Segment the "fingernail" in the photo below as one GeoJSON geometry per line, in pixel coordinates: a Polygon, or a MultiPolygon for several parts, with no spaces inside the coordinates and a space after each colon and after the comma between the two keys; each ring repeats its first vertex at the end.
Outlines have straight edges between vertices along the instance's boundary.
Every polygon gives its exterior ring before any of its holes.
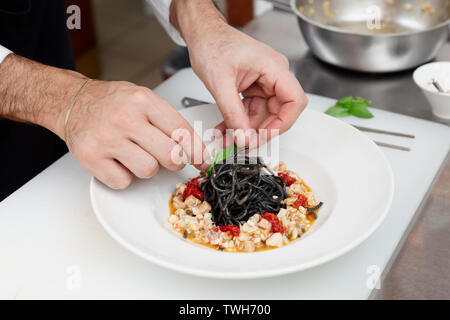
{"type": "Polygon", "coordinates": [[[236,144],[238,148],[241,148],[246,146],[246,139],[245,132],[241,129],[236,129],[234,132],[234,139],[236,144]]]}

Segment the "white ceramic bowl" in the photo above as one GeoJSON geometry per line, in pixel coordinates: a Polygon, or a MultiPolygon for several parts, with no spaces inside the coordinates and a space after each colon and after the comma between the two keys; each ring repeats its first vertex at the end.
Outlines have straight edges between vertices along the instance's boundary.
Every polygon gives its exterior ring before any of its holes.
{"type": "MultiPolygon", "coordinates": [[[[93,178],[91,185],[91,198],[94,211],[100,222],[112,237],[126,248],[143,258],[173,270],[206,277],[219,278],[253,278],[274,276],[307,269],[329,261],[347,252],[365,240],[379,226],[386,215],[391,204],[394,190],[393,175],[389,163],[378,147],[362,133],[342,121],[314,111],[305,110],[291,130],[280,137],[279,144],[280,159],[286,162],[289,168],[299,173],[308,184],[320,201],[324,202],[316,222],[304,237],[282,248],[252,253],[232,253],[215,250],[190,242],[174,231],[168,221],[169,211],[168,202],[177,184],[199,174],[191,165],[176,173],[162,169],[150,180],[135,180],[130,187],[123,191],[111,190],[93,178]]],[[[204,128],[212,128],[222,119],[217,107],[208,105],[181,110],[182,115],[191,123],[202,118],[204,128]]],[[[198,133],[202,134],[200,126],[194,126],[198,133]]],[[[273,165],[271,156],[267,163],[273,165]]]]}
{"type": "Polygon", "coordinates": [[[422,90],[430,104],[431,105],[433,114],[444,119],[450,119],[450,62],[434,62],[423,65],[415,70],[413,77],[415,82],[422,90]],[[443,87],[445,93],[441,93],[432,85],[432,77],[443,87]]]}

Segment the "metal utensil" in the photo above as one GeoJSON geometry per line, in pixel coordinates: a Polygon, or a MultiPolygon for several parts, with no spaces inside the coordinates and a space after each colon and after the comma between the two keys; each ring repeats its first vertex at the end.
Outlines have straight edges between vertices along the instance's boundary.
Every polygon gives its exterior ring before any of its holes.
{"type": "Polygon", "coordinates": [[[432,83],[435,88],[440,92],[443,93],[444,91],[444,90],[437,80],[436,81],[433,77],[432,79],[432,83]]]}
{"type": "Polygon", "coordinates": [[[381,147],[385,147],[399,150],[404,151],[411,151],[411,149],[407,147],[395,145],[382,142],[376,141],[374,139],[374,143],[381,147]]]}
{"type": "Polygon", "coordinates": [[[192,98],[188,97],[184,97],[181,101],[182,105],[187,108],[190,107],[207,104],[211,104],[210,102],[206,102],[192,98]]]}
{"type": "Polygon", "coordinates": [[[352,125],[352,126],[361,131],[376,133],[384,134],[402,137],[415,139],[415,135],[402,133],[384,130],[371,128],[359,126],[357,125],[352,125]]]}
{"type": "Polygon", "coordinates": [[[438,51],[447,40],[449,34],[450,14],[450,6],[447,0],[408,1],[390,0],[371,0],[359,1],[337,0],[291,0],[291,7],[297,16],[299,25],[302,33],[313,54],[322,60],[334,65],[358,71],[373,72],[389,72],[403,70],[414,67],[435,57],[438,51]]]}

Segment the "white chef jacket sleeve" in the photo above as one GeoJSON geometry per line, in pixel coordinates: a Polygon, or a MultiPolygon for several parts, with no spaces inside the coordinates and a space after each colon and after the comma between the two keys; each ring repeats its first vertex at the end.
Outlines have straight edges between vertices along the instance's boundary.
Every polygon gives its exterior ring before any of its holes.
{"type": "Polygon", "coordinates": [[[181,46],[186,46],[186,45],[180,34],[171,24],[169,20],[170,18],[170,7],[172,0],[146,0],[153,10],[154,14],[159,22],[170,36],[174,42],[181,46]]]}
{"type": "Polygon", "coordinates": [[[0,65],[2,62],[6,57],[7,56],[11,53],[12,53],[11,51],[4,47],[0,45],[0,65]]]}

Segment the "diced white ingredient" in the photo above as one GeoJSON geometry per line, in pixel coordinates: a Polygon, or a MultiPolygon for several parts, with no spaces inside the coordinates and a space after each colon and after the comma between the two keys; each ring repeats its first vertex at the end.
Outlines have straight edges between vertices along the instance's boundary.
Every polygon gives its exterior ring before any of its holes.
{"type": "Polygon", "coordinates": [[[175,212],[176,215],[180,216],[185,215],[185,210],[181,209],[177,209],[175,212]]]}
{"type": "Polygon", "coordinates": [[[197,223],[193,223],[190,227],[190,229],[194,231],[198,231],[200,229],[200,225],[197,223]]]}
{"type": "Polygon", "coordinates": [[[252,226],[256,226],[257,222],[259,221],[260,215],[258,214],[254,214],[253,216],[248,219],[247,223],[251,225],[252,226]]]}
{"type": "Polygon", "coordinates": [[[298,232],[297,228],[294,227],[290,233],[290,240],[294,240],[298,238],[298,232]]]}
{"type": "Polygon", "coordinates": [[[272,228],[272,224],[267,220],[263,218],[256,224],[261,228],[266,230],[270,230],[272,228]]]}
{"type": "Polygon", "coordinates": [[[290,186],[290,190],[294,192],[294,193],[298,195],[298,194],[303,193],[307,190],[306,189],[301,183],[295,183],[290,186]]]}
{"type": "Polygon", "coordinates": [[[280,220],[282,226],[287,226],[289,225],[289,221],[286,217],[282,217],[280,220]]]}
{"type": "Polygon", "coordinates": [[[219,232],[215,232],[211,230],[210,230],[207,235],[207,236],[210,241],[210,243],[214,245],[219,244],[220,240],[220,234],[219,232]]]}
{"type": "Polygon", "coordinates": [[[179,219],[177,215],[171,214],[173,215],[170,215],[169,219],[169,223],[173,224],[177,222],[179,219]]]}
{"type": "Polygon", "coordinates": [[[274,169],[276,170],[274,171],[282,172],[286,171],[287,167],[286,169],[286,164],[284,162],[280,162],[274,169]]]}
{"type": "Polygon", "coordinates": [[[283,208],[281,208],[277,216],[278,216],[279,219],[287,214],[287,209],[283,208]]]}
{"type": "Polygon", "coordinates": [[[210,204],[206,201],[203,201],[198,208],[198,213],[203,214],[210,212],[211,208],[210,204]]]}
{"type": "Polygon", "coordinates": [[[204,215],[204,219],[206,220],[210,220],[212,218],[212,214],[209,212],[205,214],[204,215]]]}
{"type": "Polygon", "coordinates": [[[179,196],[177,196],[173,198],[173,205],[175,209],[182,209],[186,208],[186,204],[184,202],[183,198],[179,196]]]}
{"type": "Polygon", "coordinates": [[[274,247],[281,247],[283,244],[283,237],[281,233],[274,233],[273,235],[266,240],[266,245],[274,247]]]}
{"type": "Polygon", "coordinates": [[[255,251],[255,244],[253,242],[249,241],[242,241],[244,242],[240,243],[240,249],[246,252],[251,252],[255,251]]]}
{"type": "Polygon", "coordinates": [[[240,241],[245,241],[249,239],[249,235],[245,232],[240,232],[238,239],[240,241]]]}
{"type": "Polygon", "coordinates": [[[183,192],[184,192],[186,188],[186,184],[182,183],[178,183],[176,187],[176,193],[179,194],[183,194],[183,192]]]}
{"type": "Polygon", "coordinates": [[[190,195],[185,201],[184,203],[189,207],[195,207],[201,204],[201,201],[192,195],[190,195]]]}

